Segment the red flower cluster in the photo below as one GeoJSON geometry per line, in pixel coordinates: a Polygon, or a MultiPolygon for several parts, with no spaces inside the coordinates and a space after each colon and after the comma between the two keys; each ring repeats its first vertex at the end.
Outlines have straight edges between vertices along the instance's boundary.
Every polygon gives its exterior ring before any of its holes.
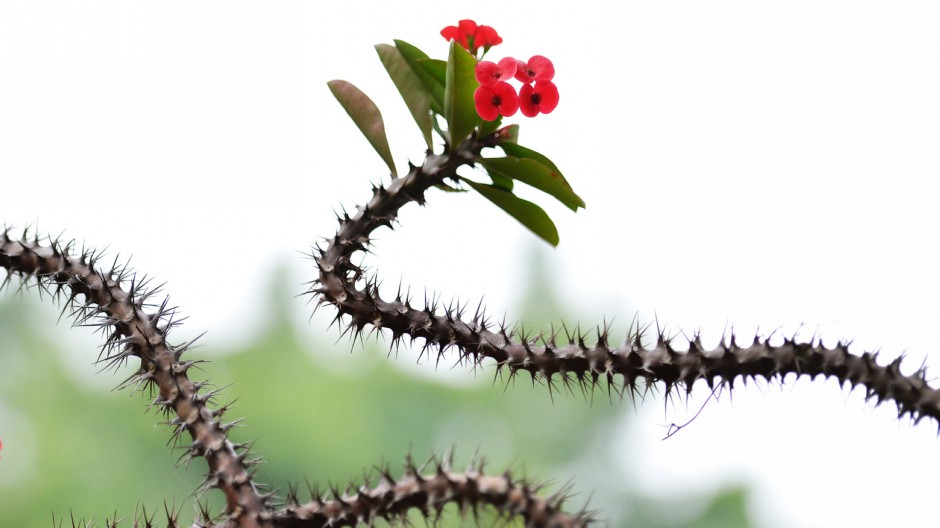
{"type": "Polygon", "coordinates": [[[502,39],[492,27],[484,25],[478,25],[472,20],[466,19],[459,21],[458,26],[450,26],[446,27],[441,31],[441,35],[448,41],[453,40],[466,49],[475,56],[479,48],[483,46],[484,54],[488,51],[490,47],[502,43],[502,39]]]}
{"type": "Polygon", "coordinates": [[[519,109],[526,117],[533,117],[541,113],[547,114],[554,110],[559,101],[559,94],[556,85],[551,81],[554,75],[554,67],[550,60],[537,54],[525,62],[508,57],[496,63],[481,60],[476,67],[475,74],[480,86],[474,93],[474,99],[477,112],[485,121],[493,121],[501,115],[509,118],[519,109]],[[505,81],[514,78],[524,84],[517,94],[514,88],[505,81]]]}

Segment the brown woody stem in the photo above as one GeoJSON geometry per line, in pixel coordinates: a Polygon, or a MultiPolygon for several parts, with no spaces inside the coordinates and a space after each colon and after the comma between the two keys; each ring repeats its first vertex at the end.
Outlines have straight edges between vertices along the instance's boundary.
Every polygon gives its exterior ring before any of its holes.
{"type": "Polygon", "coordinates": [[[527,336],[505,326],[492,325],[484,314],[477,311],[471,319],[463,319],[463,308],[458,304],[439,312],[435,306],[415,307],[399,293],[393,301],[380,298],[376,278],[363,278],[363,270],[353,263],[353,254],[370,244],[371,233],[381,225],[391,226],[400,208],[413,201],[423,205],[425,191],[448,178],[456,179],[457,166],[469,164],[485,145],[471,137],[459,149],[439,155],[429,155],[424,165],[413,168],[404,178],[393,180],[389,186],[374,188],[372,199],[354,215],[341,217],[335,237],[315,254],[320,273],[310,292],[319,295],[319,302],[337,307],[337,319],[349,316],[348,327],[358,334],[367,325],[391,331],[393,346],[404,337],[423,340],[425,348],[437,347],[439,354],[452,347],[463,358],[479,363],[488,358],[512,376],[522,371],[551,385],[554,379],[594,387],[602,380],[619,390],[637,391],[639,383],[663,382],[668,392],[678,386],[689,392],[696,381],[703,380],[712,388],[716,380],[731,387],[737,377],[775,379],[789,374],[834,377],[844,384],[864,386],[868,399],[895,401],[900,416],[908,414],[917,422],[928,416],[940,424],[940,391],[927,383],[923,367],[908,376],[900,372],[901,358],[880,366],[875,353],[852,354],[845,341],[827,349],[817,339],[804,344],[786,337],[778,347],[767,338],[755,337],[749,345],[739,345],[734,335],[711,350],[705,349],[696,335],[685,350],[675,347],[671,339],[660,333],[652,346],[643,346],[641,330],[634,331],[623,346],[612,346],[608,339],[608,327],[598,328],[594,344],[586,344],[586,336],[579,331],[559,341],[557,333],[527,336]]]}
{"type": "Polygon", "coordinates": [[[174,326],[174,308],[168,308],[166,299],[155,311],[146,311],[152,306],[146,301],[157,290],[146,291],[146,280],[139,282],[126,269],[115,267],[106,272],[96,266],[99,255],[84,251],[78,256],[71,255],[72,244],[63,245],[54,240],[43,246],[37,237],[12,238],[7,230],[0,234],[0,265],[8,270],[6,281],[17,275],[25,280],[34,279],[40,287],[57,297],[66,296],[71,302],[79,322],[94,320],[109,334],[98,361],[109,367],[117,367],[133,356],[140,360],[139,369],[121,385],[139,388],[158,386],[158,396],[151,405],[176,416],[169,420],[175,442],[187,431],[192,439],[183,458],[201,456],[208,463],[209,471],[203,488],[219,488],[225,494],[227,505],[225,526],[233,524],[242,527],[273,527],[267,496],[259,493],[248,469],[251,464],[245,446],[236,446],[227,439],[227,431],[235,422],[226,424],[218,420],[227,407],[213,410],[206,405],[216,393],[202,391],[207,383],[193,382],[186,373],[197,361],[179,361],[188,345],[173,347],[166,340],[168,330],[174,326]]]}

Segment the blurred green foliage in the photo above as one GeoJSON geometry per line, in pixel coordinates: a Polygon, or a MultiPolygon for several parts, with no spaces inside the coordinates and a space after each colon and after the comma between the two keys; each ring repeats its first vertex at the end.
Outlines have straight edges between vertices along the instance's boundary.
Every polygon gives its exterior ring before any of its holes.
{"type": "MultiPolygon", "coordinates": [[[[233,429],[233,441],[256,440],[254,450],[265,457],[256,477],[284,493],[291,483],[305,489],[304,479],[319,489],[360,483],[375,465],[387,465],[398,475],[409,454],[419,463],[455,447],[458,470],[478,451],[486,455],[488,471],[501,472],[508,467],[520,475],[556,480],[546,492],[557,490],[570,477],[575,495],[567,504],[578,509],[594,494],[591,485],[631,476],[607,475],[601,480],[572,474],[579,466],[600,469],[583,461],[614,456],[606,441],[615,419],[632,410],[618,402],[609,405],[605,390],[591,397],[557,384],[551,399],[544,385],[533,387],[529,379],[493,380],[493,368],[454,367],[480,379],[478,383],[455,385],[414,376],[395,366],[396,358],[373,339],[351,346],[346,338],[335,344],[336,328],[315,343],[302,343],[287,314],[290,293],[283,283],[271,287],[271,322],[261,337],[234,350],[216,350],[207,345],[192,352],[192,357],[213,357],[200,374],[219,386],[234,384],[219,396],[217,404],[238,398],[227,419],[244,417],[244,427],[233,429]]],[[[135,506],[162,512],[165,500],[182,508],[182,520],[188,524],[194,516],[193,494],[206,468],[201,459],[174,470],[182,450],[168,448],[169,429],[157,413],[143,411],[153,395],[103,390],[86,380],[94,354],[92,350],[61,350],[70,337],[56,337],[56,330],[68,330],[65,320],[56,327],[51,308],[39,305],[28,293],[22,296],[0,296],[0,410],[0,527],[50,526],[53,519],[91,517],[102,523],[107,516],[133,514],[135,506]],[[65,355],[78,355],[86,363],[69,360],[65,355]]],[[[594,495],[588,507],[615,510],[627,516],[608,525],[667,527],[675,525],[657,518],[654,509],[626,483],[617,488],[623,490],[594,495]]],[[[696,527],[748,527],[742,490],[722,492],[694,519],[685,519],[678,525],[696,527]]],[[[533,284],[522,305],[545,308],[558,303],[549,284],[533,284]]],[[[218,492],[211,491],[204,496],[217,513],[223,507],[218,492]]],[[[444,525],[474,525],[453,514],[444,525]]],[[[531,274],[536,283],[547,282],[546,273],[531,274]]],[[[488,526],[497,520],[486,516],[479,525],[488,526]]],[[[609,461],[602,470],[615,471],[609,461]]],[[[453,366],[442,361],[441,371],[453,366]]]]}

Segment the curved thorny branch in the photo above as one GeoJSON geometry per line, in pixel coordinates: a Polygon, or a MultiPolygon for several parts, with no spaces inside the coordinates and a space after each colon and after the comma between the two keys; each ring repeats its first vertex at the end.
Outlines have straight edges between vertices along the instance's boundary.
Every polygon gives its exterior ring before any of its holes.
{"type": "MultiPolygon", "coordinates": [[[[380,471],[378,482],[373,488],[365,486],[355,492],[342,495],[336,490],[332,491],[333,499],[318,498],[301,505],[292,491],[284,510],[275,517],[278,526],[291,527],[334,527],[364,525],[371,526],[375,519],[403,518],[409,509],[418,508],[426,520],[438,520],[446,504],[456,503],[463,513],[470,509],[476,516],[479,506],[492,506],[505,517],[520,516],[528,527],[573,528],[585,526],[593,520],[593,513],[585,510],[575,514],[562,512],[561,507],[566,497],[566,489],[545,499],[538,496],[539,485],[515,479],[508,473],[496,476],[483,474],[482,469],[475,464],[462,473],[452,471],[449,458],[437,463],[434,473],[425,474],[409,461],[404,475],[396,481],[387,470],[380,471]]],[[[320,496],[319,492],[311,491],[312,496],[320,496]]]]}
{"type": "MultiPolygon", "coordinates": [[[[435,472],[425,473],[409,462],[404,475],[396,480],[386,471],[379,471],[377,482],[341,493],[337,488],[301,504],[292,491],[281,510],[274,507],[271,493],[261,493],[253,479],[247,445],[230,443],[226,433],[233,424],[219,421],[228,406],[209,409],[216,391],[206,391],[207,383],[191,381],[186,372],[200,361],[180,359],[192,342],[174,347],[167,342],[167,332],[179,323],[166,299],[156,305],[149,301],[159,290],[116,263],[108,269],[97,267],[101,254],[84,250],[73,255],[73,244],[51,240],[43,244],[37,235],[13,237],[8,229],[0,233],[0,265],[7,270],[4,286],[15,276],[66,302],[79,323],[98,324],[108,335],[98,361],[114,368],[135,357],[141,365],[122,385],[138,389],[157,388],[158,397],[150,404],[166,414],[176,442],[187,432],[191,438],[182,459],[204,457],[209,467],[208,477],[199,489],[218,488],[226,496],[226,511],[217,524],[206,510],[195,526],[252,527],[326,527],[370,524],[377,519],[399,519],[414,507],[428,519],[436,519],[446,504],[455,504],[463,511],[475,511],[482,506],[491,506],[503,515],[521,517],[529,527],[567,527],[586,526],[593,518],[589,511],[569,514],[560,511],[566,493],[546,498],[538,497],[539,486],[504,475],[486,475],[473,465],[464,472],[454,472],[446,461],[437,463],[435,472]]],[[[349,316],[349,328],[359,333],[368,325],[392,331],[393,346],[405,337],[424,340],[425,348],[456,349],[460,358],[479,363],[489,358],[512,376],[523,371],[551,385],[556,378],[591,389],[603,381],[619,392],[636,391],[641,383],[663,382],[668,392],[679,387],[689,391],[698,379],[731,386],[737,377],[779,378],[787,374],[834,377],[843,383],[864,386],[870,398],[895,401],[900,415],[909,414],[916,422],[928,416],[940,423],[940,391],[928,385],[924,368],[908,376],[900,372],[900,359],[879,366],[875,354],[852,355],[845,342],[828,349],[816,341],[801,344],[787,337],[777,346],[766,338],[756,338],[748,346],[739,345],[734,337],[707,351],[696,336],[683,351],[660,332],[653,347],[644,347],[638,330],[621,346],[610,346],[606,327],[599,329],[592,345],[580,331],[560,342],[556,333],[532,337],[491,323],[479,309],[469,321],[463,318],[464,306],[448,307],[439,314],[434,305],[417,308],[399,294],[392,302],[380,298],[376,279],[365,278],[363,269],[352,262],[353,255],[369,246],[372,232],[382,225],[392,227],[399,209],[410,202],[424,203],[424,193],[432,186],[459,179],[457,169],[470,164],[493,142],[472,137],[458,147],[438,155],[430,153],[422,166],[412,167],[407,176],[373,189],[373,198],[352,217],[343,214],[337,235],[315,254],[320,274],[310,291],[319,294],[319,303],[337,306],[337,319],[349,316]]],[[[176,512],[168,511],[168,525],[176,526],[176,512]]]]}
{"type": "Polygon", "coordinates": [[[830,349],[817,340],[801,344],[793,338],[784,338],[781,345],[772,345],[769,338],[755,337],[750,344],[740,345],[734,336],[708,351],[696,335],[685,350],[675,348],[671,339],[660,332],[653,347],[643,347],[641,330],[634,331],[622,346],[610,345],[607,326],[598,328],[594,344],[586,344],[586,335],[579,331],[560,340],[557,332],[528,336],[502,325],[493,325],[478,308],[470,320],[463,317],[466,306],[448,306],[440,313],[435,305],[415,308],[400,292],[389,302],[379,296],[377,279],[364,277],[364,270],[353,262],[353,255],[370,244],[371,233],[380,226],[391,227],[400,208],[413,201],[423,205],[425,191],[448,180],[458,180],[457,168],[472,164],[483,148],[493,144],[471,137],[456,149],[439,155],[429,154],[424,165],[415,167],[404,177],[373,189],[373,198],[352,217],[342,215],[336,235],[323,247],[316,247],[314,256],[320,273],[309,292],[319,295],[319,304],[331,304],[338,309],[337,319],[348,316],[348,328],[359,334],[367,324],[392,331],[392,347],[404,337],[423,340],[425,348],[437,347],[439,355],[450,348],[456,349],[461,358],[478,363],[491,358],[498,369],[507,369],[511,377],[523,371],[552,385],[557,376],[565,384],[573,382],[592,389],[602,380],[620,392],[637,392],[639,383],[663,382],[667,393],[678,387],[688,391],[700,378],[713,388],[716,380],[731,387],[737,377],[774,379],[789,374],[834,377],[844,384],[864,386],[868,399],[895,401],[900,416],[909,415],[917,422],[928,416],[940,423],[940,391],[928,384],[924,367],[909,375],[900,372],[901,357],[885,365],[878,365],[876,353],[853,354],[848,350],[849,342],[840,342],[830,349]]]}
{"type": "Polygon", "coordinates": [[[167,342],[167,332],[180,321],[174,319],[175,308],[168,306],[166,298],[158,306],[148,302],[160,289],[147,289],[148,279],[139,280],[124,267],[114,264],[108,271],[97,266],[100,254],[84,250],[77,256],[72,255],[73,245],[51,240],[48,245],[41,245],[38,236],[13,238],[6,229],[0,236],[0,265],[8,270],[5,284],[15,275],[25,280],[34,279],[39,287],[56,297],[68,299],[78,323],[93,322],[105,330],[107,337],[98,360],[107,367],[118,367],[133,357],[140,359],[140,367],[121,386],[141,389],[156,386],[158,395],[151,405],[166,414],[173,433],[174,442],[179,442],[184,432],[192,438],[182,458],[203,457],[210,470],[200,489],[218,488],[226,497],[226,519],[221,526],[273,527],[269,505],[271,494],[260,494],[248,469],[257,461],[249,458],[248,445],[234,444],[227,439],[227,432],[236,422],[224,423],[219,420],[228,406],[211,409],[207,406],[218,392],[205,390],[207,383],[190,381],[187,373],[199,360],[180,360],[192,342],[174,347],[167,342]]]}
{"type": "MultiPolygon", "coordinates": [[[[209,466],[208,476],[197,491],[216,488],[224,493],[228,506],[219,522],[203,506],[196,527],[332,527],[371,524],[377,519],[400,519],[415,507],[427,518],[438,517],[446,504],[456,504],[463,512],[490,505],[502,515],[522,517],[528,527],[583,527],[593,519],[590,511],[571,514],[561,512],[565,491],[545,499],[538,495],[540,487],[506,474],[497,476],[487,475],[474,465],[462,473],[453,471],[448,460],[437,463],[436,472],[426,474],[409,462],[404,475],[397,480],[386,470],[380,471],[376,485],[366,485],[345,494],[336,489],[325,495],[313,491],[311,500],[302,505],[292,491],[284,508],[275,510],[271,493],[261,493],[249,470],[259,459],[250,459],[247,444],[234,444],[227,439],[227,432],[237,421],[224,424],[219,420],[228,407],[208,408],[218,391],[204,391],[208,383],[191,381],[186,373],[199,360],[180,360],[192,342],[175,347],[167,342],[167,332],[181,321],[174,320],[175,308],[169,307],[165,298],[158,306],[148,302],[161,288],[147,288],[148,279],[139,280],[125,267],[115,264],[106,270],[97,266],[102,254],[84,250],[73,256],[73,243],[63,244],[54,239],[42,244],[38,235],[13,237],[8,228],[0,233],[0,266],[8,270],[0,289],[17,276],[26,284],[31,281],[54,298],[67,301],[63,310],[71,309],[77,323],[99,325],[108,336],[97,361],[113,369],[134,357],[141,365],[121,386],[144,390],[156,386],[158,395],[151,405],[166,414],[176,443],[186,431],[192,439],[180,461],[202,456],[209,466]]],[[[166,508],[167,526],[178,526],[178,510],[166,508]]],[[[143,511],[139,525],[151,527],[153,518],[143,511]]],[[[120,519],[106,520],[108,528],[119,526],[120,519]]],[[[138,515],[132,520],[137,527],[138,515]]]]}

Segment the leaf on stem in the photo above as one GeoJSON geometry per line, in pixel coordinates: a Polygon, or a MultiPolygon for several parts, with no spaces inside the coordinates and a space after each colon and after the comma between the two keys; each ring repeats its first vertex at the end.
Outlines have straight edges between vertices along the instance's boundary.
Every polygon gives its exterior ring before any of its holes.
{"type": "Polygon", "coordinates": [[[494,186],[507,191],[511,192],[513,189],[513,180],[498,174],[492,173],[487,173],[493,182],[494,186]]]}
{"type": "Polygon", "coordinates": [[[444,116],[448,123],[451,147],[455,147],[468,137],[473,130],[482,120],[477,113],[473,97],[474,92],[478,86],[475,76],[476,59],[455,41],[451,41],[446,71],[446,80],[444,98],[444,116]]]}
{"type": "Polygon", "coordinates": [[[397,175],[394,162],[385,132],[383,119],[379,110],[372,100],[351,83],[341,80],[332,80],[327,83],[333,94],[376,151],[385,162],[393,175],[397,175]]]}
{"type": "Polygon", "coordinates": [[[393,82],[396,86],[420,130],[426,142],[428,149],[433,148],[431,135],[432,127],[430,109],[430,93],[396,47],[386,44],[377,44],[375,47],[379,57],[393,82]]]}
{"type": "Polygon", "coordinates": [[[486,170],[491,175],[495,174],[520,181],[545,192],[557,199],[566,206],[576,212],[579,207],[585,207],[584,201],[573,191],[571,187],[554,165],[545,158],[550,165],[544,164],[536,159],[511,156],[496,158],[478,158],[477,160],[486,170]]]}
{"type": "Polygon", "coordinates": [[[555,225],[545,212],[539,206],[522,199],[507,191],[495,186],[473,182],[465,178],[461,179],[486,198],[516,219],[535,234],[553,246],[557,246],[559,238],[555,225]]]}
{"type": "Polygon", "coordinates": [[[428,70],[421,62],[431,60],[424,52],[412,45],[402,40],[394,40],[395,44],[402,56],[428,91],[430,95],[430,106],[432,110],[438,114],[444,115],[444,82],[443,78],[439,79],[432,75],[428,70]]]}
{"type": "Polygon", "coordinates": [[[429,58],[425,59],[418,59],[417,61],[418,65],[431,75],[442,87],[446,84],[446,72],[447,62],[442,60],[429,58]]]}

